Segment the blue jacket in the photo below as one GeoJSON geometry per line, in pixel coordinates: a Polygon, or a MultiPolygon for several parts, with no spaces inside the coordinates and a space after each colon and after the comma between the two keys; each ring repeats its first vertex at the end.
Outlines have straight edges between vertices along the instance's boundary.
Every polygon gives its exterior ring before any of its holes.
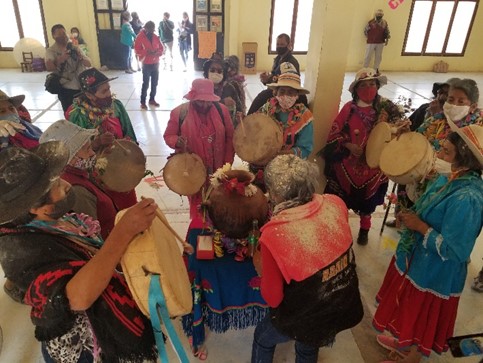
{"type": "Polygon", "coordinates": [[[452,296],[458,296],[462,292],[467,274],[467,262],[482,228],[483,214],[483,180],[474,172],[449,182],[446,176],[441,176],[432,183],[413,208],[422,220],[429,224],[431,228],[424,237],[419,232],[403,230],[396,252],[396,266],[402,275],[407,270],[406,265],[410,261],[409,271],[406,276],[418,290],[429,292],[446,299],[452,296]],[[411,233],[414,243],[408,252],[404,249],[404,241],[411,240],[411,233]]]}

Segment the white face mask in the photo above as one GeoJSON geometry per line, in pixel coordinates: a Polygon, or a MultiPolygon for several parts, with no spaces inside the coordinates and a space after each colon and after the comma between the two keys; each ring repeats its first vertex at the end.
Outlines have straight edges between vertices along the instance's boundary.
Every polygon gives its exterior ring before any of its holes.
{"type": "Polygon", "coordinates": [[[208,79],[212,80],[214,84],[219,84],[223,79],[223,74],[221,73],[213,72],[209,72],[208,77],[208,79]]]}
{"type": "Polygon", "coordinates": [[[453,121],[458,121],[462,119],[469,114],[470,110],[470,106],[466,105],[460,106],[454,105],[447,102],[443,105],[443,109],[445,116],[453,121]]]}
{"type": "Polygon", "coordinates": [[[277,99],[282,110],[286,110],[290,108],[294,105],[298,98],[298,96],[292,96],[284,95],[282,96],[276,96],[276,100],[277,99]]]}
{"type": "Polygon", "coordinates": [[[442,159],[438,158],[436,158],[434,166],[434,170],[439,174],[444,175],[450,175],[452,171],[451,166],[452,164],[442,159]]]}

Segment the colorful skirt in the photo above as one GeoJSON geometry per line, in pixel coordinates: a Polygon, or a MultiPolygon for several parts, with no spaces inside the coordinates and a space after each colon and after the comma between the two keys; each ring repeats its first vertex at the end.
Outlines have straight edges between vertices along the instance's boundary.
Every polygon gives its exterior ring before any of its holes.
{"type": "Polygon", "coordinates": [[[447,338],[452,337],[459,303],[459,297],[452,297],[444,299],[430,292],[422,291],[396,269],[395,264],[395,258],[393,257],[381,287],[376,297],[379,304],[373,320],[373,326],[380,332],[387,330],[393,334],[399,341],[399,348],[417,345],[419,351],[425,356],[429,356],[432,350],[439,354],[448,350],[447,338]]]}

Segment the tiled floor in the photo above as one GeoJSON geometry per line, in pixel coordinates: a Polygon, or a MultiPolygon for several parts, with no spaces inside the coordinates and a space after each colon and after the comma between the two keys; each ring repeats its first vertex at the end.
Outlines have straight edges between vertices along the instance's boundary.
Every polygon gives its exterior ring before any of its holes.
{"type": "MultiPolygon", "coordinates": [[[[353,329],[339,334],[333,347],[320,349],[319,362],[342,363],[374,363],[384,360],[386,352],[375,343],[375,333],[370,324],[375,309],[374,298],[391,257],[391,252],[381,246],[379,232],[384,212],[382,209],[375,212],[369,243],[366,247],[355,246],[361,291],[365,304],[366,313],[363,322],[353,329]]],[[[161,72],[157,101],[162,105],[158,108],[142,112],[139,108],[139,98],[142,79],[140,72],[131,75],[109,70],[108,77],[119,76],[110,84],[113,90],[125,105],[133,123],[141,146],[148,158],[148,169],[159,175],[171,150],[165,145],[162,136],[169,117],[169,111],[181,102],[189,87],[193,78],[201,76],[200,72],[161,72]]],[[[0,292],[0,325],[3,331],[3,347],[0,354],[0,363],[33,363],[42,362],[39,343],[35,341],[27,307],[13,302],[4,294],[0,292]]],[[[30,110],[37,126],[44,130],[53,122],[63,117],[60,105],[55,96],[45,92],[43,85],[46,73],[21,73],[18,69],[4,70],[0,71],[0,89],[11,96],[26,94],[25,106],[30,110]]],[[[483,73],[470,74],[400,73],[387,73],[389,83],[379,92],[392,100],[402,96],[412,99],[414,108],[431,96],[432,83],[445,80],[451,77],[474,78],[483,89],[483,73]]],[[[483,294],[474,293],[468,286],[481,267],[483,254],[483,242],[480,236],[468,266],[467,286],[462,294],[455,334],[460,335],[483,331],[483,294]]],[[[252,328],[241,331],[230,331],[222,335],[209,333],[206,342],[209,353],[207,362],[220,363],[249,363],[253,332],[252,328]]],[[[188,222],[188,204],[186,198],[181,198],[162,185],[157,190],[143,181],[138,187],[138,194],[154,197],[180,235],[185,235],[188,222]]],[[[290,362],[294,361],[293,344],[287,343],[277,348],[275,362],[290,362]]],[[[441,356],[434,356],[426,361],[444,363],[450,362],[473,363],[479,362],[481,358],[472,357],[456,359],[448,353],[441,356]]],[[[247,81],[247,99],[248,104],[262,88],[256,76],[248,76],[247,81]]],[[[355,73],[347,73],[344,83],[341,105],[351,98],[347,89],[355,73]]],[[[358,218],[351,214],[350,221],[354,236],[358,230],[358,218]]],[[[397,232],[386,229],[384,236],[397,239],[397,232]]],[[[188,344],[183,337],[187,349],[188,344]]]]}

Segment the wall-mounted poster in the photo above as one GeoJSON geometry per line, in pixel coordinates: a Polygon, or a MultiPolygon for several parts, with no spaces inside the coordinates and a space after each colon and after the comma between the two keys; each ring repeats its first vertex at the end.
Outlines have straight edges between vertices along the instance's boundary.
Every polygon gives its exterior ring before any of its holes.
{"type": "Polygon", "coordinates": [[[196,12],[207,12],[208,10],[208,4],[207,0],[196,0],[196,6],[195,8],[196,12]]]}
{"type": "Polygon", "coordinates": [[[222,0],[211,0],[210,7],[210,12],[221,13],[222,11],[222,0]]]}
{"type": "Polygon", "coordinates": [[[217,15],[215,16],[210,16],[210,31],[215,32],[222,32],[222,17],[221,15],[217,15]]]}
{"type": "Polygon", "coordinates": [[[206,15],[196,15],[196,30],[199,31],[208,31],[208,16],[206,15]]]}

